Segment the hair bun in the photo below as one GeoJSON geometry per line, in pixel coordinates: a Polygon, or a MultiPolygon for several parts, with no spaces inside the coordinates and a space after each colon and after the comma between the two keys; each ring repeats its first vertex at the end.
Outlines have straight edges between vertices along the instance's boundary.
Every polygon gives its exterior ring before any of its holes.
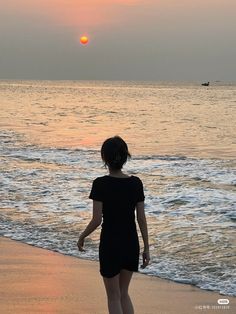
{"type": "Polygon", "coordinates": [[[103,144],[101,150],[101,156],[106,165],[110,166],[112,168],[117,169],[121,169],[124,164],[127,160],[127,158],[130,158],[131,156],[128,150],[128,147],[124,140],[120,137],[119,136],[115,136],[115,137],[107,139],[103,144]]]}

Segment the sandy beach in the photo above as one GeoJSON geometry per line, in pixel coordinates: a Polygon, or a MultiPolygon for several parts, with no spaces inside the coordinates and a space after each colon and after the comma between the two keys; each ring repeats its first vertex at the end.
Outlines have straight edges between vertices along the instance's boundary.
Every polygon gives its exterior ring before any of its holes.
{"type": "MultiPolygon", "coordinates": [[[[17,314],[24,313],[61,313],[70,314],[74,313],[81,314],[106,314],[107,310],[105,292],[102,279],[99,273],[99,266],[98,262],[86,260],[64,255],[44,249],[38,248],[2,237],[0,239],[0,302],[1,314],[13,313],[17,314]]],[[[136,314],[178,314],[205,313],[235,313],[236,303],[236,298],[223,296],[217,293],[201,290],[194,286],[176,283],[171,281],[136,273],[133,277],[130,288],[130,294],[133,300],[136,314]],[[220,305],[216,302],[220,298],[229,300],[229,305],[225,306],[220,305]]]]}

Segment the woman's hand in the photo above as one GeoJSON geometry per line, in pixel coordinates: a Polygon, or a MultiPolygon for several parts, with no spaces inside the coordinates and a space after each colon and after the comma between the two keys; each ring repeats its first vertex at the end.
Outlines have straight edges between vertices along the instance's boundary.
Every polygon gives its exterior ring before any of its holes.
{"type": "Polygon", "coordinates": [[[141,266],[142,270],[143,269],[149,264],[150,260],[150,258],[149,251],[145,251],[147,252],[143,252],[142,256],[143,258],[143,264],[141,266]]]}
{"type": "Polygon", "coordinates": [[[84,244],[84,238],[80,236],[78,241],[77,244],[79,251],[83,252],[86,250],[83,248],[84,244]]]}

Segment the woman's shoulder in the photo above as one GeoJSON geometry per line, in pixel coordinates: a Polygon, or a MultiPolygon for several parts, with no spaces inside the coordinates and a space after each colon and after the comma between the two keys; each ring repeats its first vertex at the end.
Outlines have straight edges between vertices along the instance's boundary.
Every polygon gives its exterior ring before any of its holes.
{"type": "Polygon", "coordinates": [[[134,178],[134,180],[138,182],[142,182],[142,181],[139,176],[132,175],[132,178],[134,178]]]}
{"type": "MultiPolygon", "coordinates": [[[[108,175],[105,175],[97,177],[93,180],[94,184],[97,184],[102,183],[108,181],[110,182],[109,178],[110,179],[118,179],[120,178],[110,176],[108,175]]],[[[142,181],[139,176],[133,175],[129,175],[131,176],[124,177],[119,179],[130,179],[132,180],[131,181],[139,183],[142,183],[142,181]]],[[[130,181],[130,180],[126,181],[128,180],[122,180],[122,182],[126,182],[130,181]]],[[[111,180],[116,182],[118,180],[111,180]]]]}
{"type": "Polygon", "coordinates": [[[98,183],[99,183],[105,180],[106,178],[105,174],[104,176],[100,176],[95,178],[93,181],[93,182],[98,183]]]}

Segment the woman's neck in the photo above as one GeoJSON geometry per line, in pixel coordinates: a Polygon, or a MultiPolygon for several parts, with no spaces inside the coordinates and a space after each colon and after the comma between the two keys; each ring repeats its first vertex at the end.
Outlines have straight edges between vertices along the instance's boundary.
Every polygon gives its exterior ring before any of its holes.
{"type": "Polygon", "coordinates": [[[128,177],[128,175],[124,174],[120,168],[120,170],[116,170],[109,168],[109,175],[115,177],[128,177]]]}

